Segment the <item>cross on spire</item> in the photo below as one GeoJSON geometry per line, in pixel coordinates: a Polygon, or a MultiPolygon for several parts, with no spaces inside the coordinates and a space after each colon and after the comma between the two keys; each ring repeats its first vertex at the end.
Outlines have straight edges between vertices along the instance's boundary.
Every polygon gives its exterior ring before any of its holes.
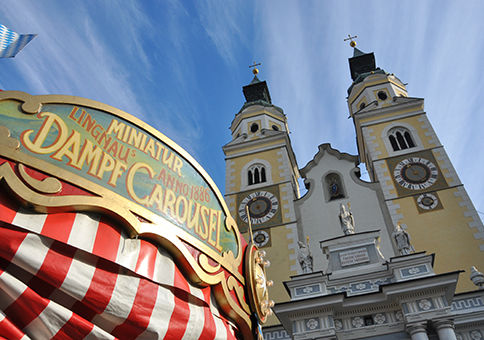
{"type": "Polygon", "coordinates": [[[350,40],[350,46],[354,48],[355,46],[356,48],[356,43],[353,39],[357,38],[358,36],[356,35],[352,37],[349,33],[348,36],[349,37],[343,40],[346,41],[350,40]]]}
{"type": "Polygon", "coordinates": [[[260,63],[256,63],[254,60],[254,64],[249,66],[249,68],[254,67],[253,71],[252,71],[254,75],[257,75],[259,72],[259,70],[255,67],[262,64],[260,63]]]}

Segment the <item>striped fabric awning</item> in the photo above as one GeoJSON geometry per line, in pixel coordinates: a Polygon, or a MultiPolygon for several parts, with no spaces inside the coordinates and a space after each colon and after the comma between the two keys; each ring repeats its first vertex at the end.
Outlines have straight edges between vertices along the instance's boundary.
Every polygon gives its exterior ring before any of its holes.
{"type": "Polygon", "coordinates": [[[201,289],[190,284],[176,266],[172,258],[163,248],[145,240],[129,238],[118,225],[102,216],[90,213],[69,213],[43,214],[33,213],[17,206],[6,194],[0,185],[0,338],[13,339],[236,339],[234,328],[219,312],[210,287],[201,289]]]}

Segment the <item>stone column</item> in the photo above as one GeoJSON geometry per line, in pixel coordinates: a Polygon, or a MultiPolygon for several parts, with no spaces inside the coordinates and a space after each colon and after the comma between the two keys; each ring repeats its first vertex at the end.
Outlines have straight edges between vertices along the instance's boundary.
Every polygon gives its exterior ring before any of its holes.
{"type": "Polygon", "coordinates": [[[415,323],[413,324],[407,324],[406,326],[406,330],[411,336],[412,340],[427,340],[429,339],[426,331],[427,326],[426,323],[415,323]]]}
{"type": "Polygon", "coordinates": [[[433,325],[437,332],[440,340],[457,340],[454,329],[454,325],[453,321],[448,319],[443,319],[445,320],[439,320],[433,321],[433,325]]]}

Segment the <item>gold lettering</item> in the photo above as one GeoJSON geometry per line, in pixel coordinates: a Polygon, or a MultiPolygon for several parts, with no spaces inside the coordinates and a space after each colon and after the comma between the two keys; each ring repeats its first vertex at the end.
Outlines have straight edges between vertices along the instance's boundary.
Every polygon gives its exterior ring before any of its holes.
{"type": "Polygon", "coordinates": [[[117,180],[127,168],[127,166],[121,162],[117,160],[113,171],[108,182],[108,184],[112,186],[112,187],[116,187],[116,182],[117,180]]]}
{"type": "Polygon", "coordinates": [[[81,170],[84,164],[90,164],[90,166],[88,173],[94,177],[98,167],[98,165],[101,157],[103,153],[102,149],[99,147],[94,145],[91,141],[86,139],[84,143],[80,152],[80,156],[77,163],[72,166],[80,170],[81,170]]]}
{"type": "Polygon", "coordinates": [[[220,251],[222,251],[222,247],[220,245],[220,235],[221,215],[221,211],[212,209],[210,209],[210,220],[209,227],[210,225],[209,233],[208,242],[220,251]],[[213,235],[215,232],[215,240],[213,239],[213,235]]]}
{"type": "Polygon", "coordinates": [[[119,123],[117,120],[113,119],[110,124],[108,128],[107,133],[108,135],[114,132],[115,133],[117,134],[117,138],[120,139],[121,139],[124,131],[126,127],[126,124],[122,123],[119,123]]]}
{"type": "Polygon", "coordinates": [[[163,153],[163,164],[167,165],[170,169],[172,169],[174,158],[174,154],[175,153],[171,152],[165,148],[164,152],[163,153]]]}
{"type": "Polygon", "coordinates": [[[128,142],[128,144],[132,145],[137,148],[140,149],[141,141],[143,134],[140,130],[138,133],[134,127],[131,131],[128,142]]]}
{"type": "Polygon", "coordinates": [[[198,229],[198,225],[200,208],[200,204],[197,203],[190,200],[188,208],[189,216],[187,225],[188,229],[191,229],[195,227],[195,231],[196,230],[198,229]],[[194,209],[193,205],[195,205],[194,209]]]}
{"type": "Polygon", "coordinates": [[[142,151],[144,152],[152,157],[154,157],[155,151],[154,140],[152,139],[150,139],[146,145],[145,149],[142,151]]]}
{"type": "Polygon", "coordinates": [[[149,204],[149,197],[145,195],[142,199],[136,195],[133,184],[134,184],[134,178],[137,171],[144,169],[152,180],[156,173],[154,171],[147,163],[139,162],[132,165],[127,174],[126,183],[126,188],[128,193],[133,200],[140,204],[145,205],[149,204]]]}
{"type": "Polygon", "coordinates": [[[105,152],[104,151],[103,156],[97,173],[95,176],[100,179],[102,180],[103,176],[106,171],[111,171],[115,168],[115,163],[114,158],[105,152]]]}
{"type": "Polygon", "coordinates": [[[160,211],[164,210],[163,209],[163,191],[162,187],[158,184],[155,184],[155,185],[150,195],[149,201],[148,202],[148,206],[152,207],[155,202],[157,206],[156,208],[160,211]]]}
{"type": "Polygon", "coordinates": [[[188,200],[184,197],[179,195],[176,201],[176,216],[177,220],[181,223],[185,223],[187,219],[188,213],[188,200]],[[180,208],[182,211],[181,215],[180,213],[180,208]]]}
{"type": "Polygon", "coordinates": [[[75,164],[77,163],[80,149],[80,144],[81,144],[80,140],[81,136],[79,132],[73,130],[71,134],[67,140],[64,144],[56,153],[50,157],[59,161],[62,161],[63,155],[70,159],[67,165],[75,164]]]}
{"type": "Polygon", "coordinates": [[[176,197],[175,193],[171,190],[167,189],[165,189],[165,197],[164,202],[163,213],[167,214],[167,210],[169,207],[170,211],[170,215],[173,217],[176,217],[176,214],[174,206],[176,202],[176,197]]]}
{"type": "Polygon", "coordinates": [[[160,143],[157,141],[155,142],[158,148],[157,151],[155,158],[155,159],[159,161],[160,159],[161,152],[164,150],[164,146],[160,143]]]}
{"type": "Polygon", "coordinates": [[[200,211],[201,209],[201,213],[202,225],[199,224],[197,230],[198,228],[197,232],[200,236],[204,240],[208,238],[209,232],[209,228],[207,219],[209,218],[209,208],[206,207],[202,205],[200,211]]]}
{"type": "Polygon", "coordinates": [[[30,135],[35,131],[30,129],[25,131],[21,134],[20,138],[24,146],[30,151],[39,154],[46,154],[54,152],[60,148],[64,144],[68,137],[67,134],[68,129],[66,125],[62,119],[53,113],[47,112],[41,112],[36,116],[40,118],[44,117],[48,117],[44,121],[33,141],[29,139],[30,135]],[[50,131],[54,124],[56,125],[58,131],[56,140],[52,144],[48,146],[42,146],[46,139],[50,131]]]}

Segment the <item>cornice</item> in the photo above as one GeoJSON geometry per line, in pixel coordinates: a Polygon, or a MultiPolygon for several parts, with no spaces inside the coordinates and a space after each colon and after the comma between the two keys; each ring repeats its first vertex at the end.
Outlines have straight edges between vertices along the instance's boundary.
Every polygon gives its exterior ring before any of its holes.
{"type": "Polygon", "coordinates": [[[354,163],[356,167],[359,163],[358,156],[348,154],[348,153],[341,152],[331,147],[331,143],[325,143],[318,146],[318,153],[314,156],[313,160],[309,161],[305,167],[299,170],[301,174],[304,178],[307,174],[307,173],[317,166],[326,153],[335,156],[338,160],[342,159],[354,163]]]}

